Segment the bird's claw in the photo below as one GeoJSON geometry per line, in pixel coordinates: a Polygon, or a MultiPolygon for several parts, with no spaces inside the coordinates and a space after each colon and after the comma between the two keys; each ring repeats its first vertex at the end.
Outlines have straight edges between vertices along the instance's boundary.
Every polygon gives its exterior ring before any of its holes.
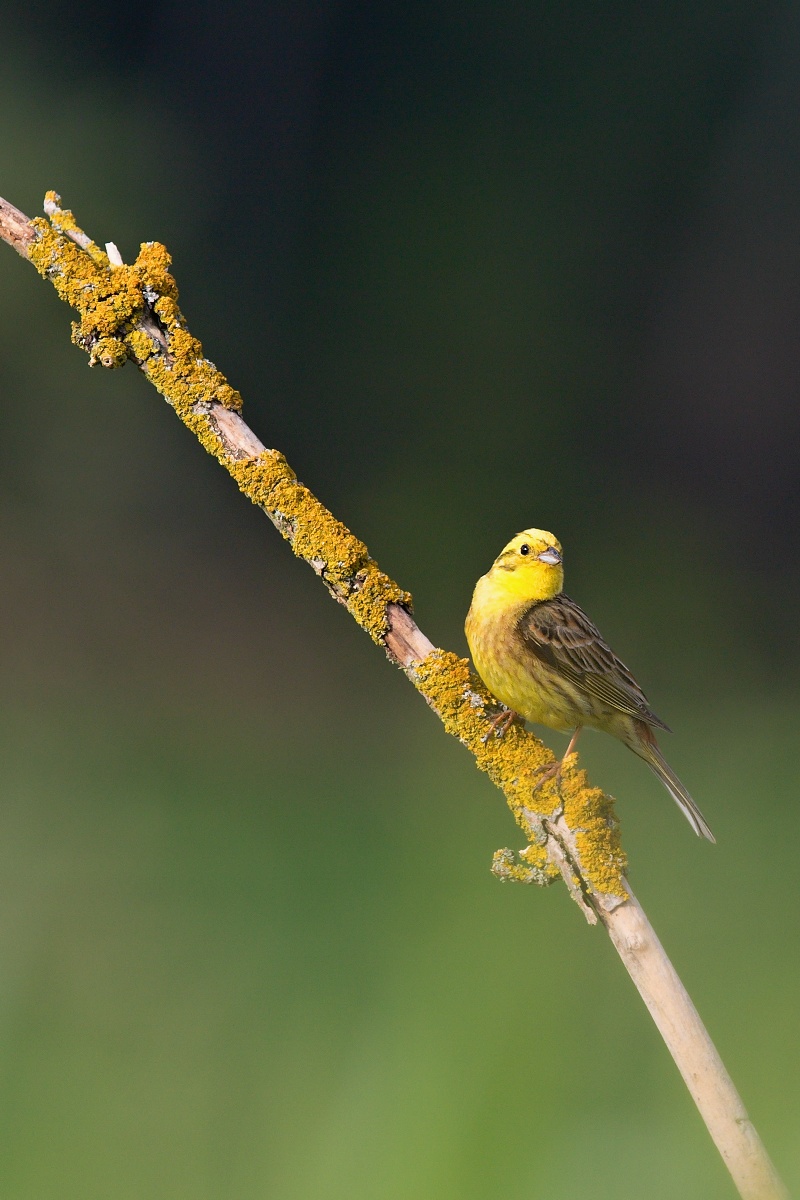
{"type": "Polygon", "coordinates": [[[533,786],[533,791],[540,789],[543,785],[551,780],[555,780],[559,787],[565,770],[570,766],[570,759],[574,759],[577,764],[577,754],[573,751],[568,751],[562,758],[538,768],[533,773],[540,776],[533,786]]]}
{"type": "Polygon", "coordinates": [[[481,741],[483,744],[487,744],[490,738],[494,736],[500,738],[504,736],[510,726],[515,720],[519,719],[519,715],[512,709],[505,707],[490,720],[489,723],[489,728],[486,733],[482,736],[481,741]]]}
{"type": "Polygon", "coordinates": [[[533,786],[533,791],[539,790],[546,783],[554,779],[559,783],[563,772],[564,760],[556,760],[556,761],[537,768],[534,774],[540,776],[533,786]]]}

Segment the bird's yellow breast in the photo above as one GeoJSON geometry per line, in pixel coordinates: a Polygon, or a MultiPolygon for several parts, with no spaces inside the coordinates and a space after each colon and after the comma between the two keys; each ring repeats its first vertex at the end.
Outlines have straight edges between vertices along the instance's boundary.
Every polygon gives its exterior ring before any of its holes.
{"type": "Polygon", "coordinates": [[[526,651],[517,629],[520,617],[530,606],[532,600],[513,595],[505,580],[493,580],[491,572],[478,581],[466,621],[465,630],[472,658],[479,675],[495,697],[528,720],[558,730],[570,730],[591,717],[591,705],[580,691],[526,651]]]}

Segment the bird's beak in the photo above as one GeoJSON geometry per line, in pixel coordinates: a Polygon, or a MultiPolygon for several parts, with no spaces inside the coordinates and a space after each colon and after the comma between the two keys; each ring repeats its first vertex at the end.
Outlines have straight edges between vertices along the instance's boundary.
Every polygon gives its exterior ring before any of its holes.
{"type": "Polygon", "coordinates": [[[562,561],[562,555],[553,547],[548,547],[536,556],[538,560],[549,565],[559,565],[562,561]]]}

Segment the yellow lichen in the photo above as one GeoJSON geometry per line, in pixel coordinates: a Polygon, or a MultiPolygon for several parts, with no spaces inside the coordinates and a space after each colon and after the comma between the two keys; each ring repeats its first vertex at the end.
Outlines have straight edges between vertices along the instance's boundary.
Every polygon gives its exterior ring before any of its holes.
{"type": "Polygon", "coordinates": [[[53,283],[60,298],[78,310],[91,304],[94,295],[105,290],[109,272],[96,262],[70,239],[57,231],[44,218],[37,218],[30,223],[38,235],[29,248],[29,258],[39,272],[53,283]]]}
{"type": "Polygon", "coordinates": [[[61,207],[61,197],[53,190],[46,192],[45,199],[45,210],[48,211],[51,224],[56,231],[69,235],[77,234],[81,240],[81,247],[84,253],[88,255],[96,262],[102,265],[108,266],[109,262],[106,252],[84,234],[78,225],[72,211],[61,207]]]}
{"type": "MultiPolygon", "coordinates": [[[[134,359],[204,445],[215,457],[224,458],[222,442],[203,408],[215,403],[236,411],[241,410],[241,396],[203,355],[202,344],[187,331],[177,305],[178,288],[169,271],[170,257],[165,247],[155,242],[142,244],[135,264],[111,267],[104,252],[92,256],[42,218],[32,222],[38,235],[30,250],[30,258],[41,274],[52,282],[61,298],[77,310],[80,318],[74,329],[74,342],[89,352],[92,361],[111,367],[120,365],[124,353],[134,359]],[[169,348],[168,356],[162,353],[157,339],[142,328],[145,316],[153,309],[169,348]]],[[[68,210],[58,211],[59,228],[77,230],[77,226],[68,210]]]]}
{"type": "Polygon", "coordinates": [[[408,611],[412,610],[412,597],[381,570],[374,561],[370,560],[355,576],[355,587],[347,602],[347,608],[357,622],[377,644],[384,644],[384,639],[388,631],[388,620],[387,607],[391,602],[400,605],[408,611]]]}
{"type": "Polygon", "coordinates": [[[607,894],[623,896],[627,894],[621,880],[627,869],[627,858],[621,846],[619,824],[614,813],[613,800],[600,789],[590,786],[585,770],[571,770],[564,773],[561,790],[565,821],[574,834],[583,873],[596,890],[607,894]]]}
{"type": "Polygon", "coordinates": [[[300,483],[282,455],[269,449],[257,457],[225,463],[245,495],[264,510],[290,544],[295,554],[308,562],[338,600],[346,606],[358,623],[377,642],[381,642],[388,630],[387,605],[392,602],[410,605],[411,597],[381,571],[369,555],[367,547],[327,510],[307,488],[300,483]]]}
{"type": "Polygon", "coordinates": [[[296,482],[297,477],[283,455],[276,451],[268,450],[256,457],[232,462],[229,467],[230,472],[244,494],[255,504],[263,508],[270,506],[273,491],[279,482],[296,482]]]}
{"type": "Polygon", "coordinates": [[[178,290],[176,282],[170,271],[172,260],[167,248],[157,242],[149,242],[140,244],[140,251],[136,261],[136,267],[144,284],[159,294],[156,308],[161,317],[170,301],[175,305],[175,313],[177,313],[178,290]]]}
{"type": "Polygon", "coordinates": [[[499,850],[494,853],[491,871],[500,880],[534,885],[545,886],[559,878],[559,870],[548,862],[544,851],[539,847],[531,844],[516,856],[510,849],[499,850]]]}
{"type": "MultiPolygon", "coordinates": [[[[622,877],[627,863],[619,841],[619,827],[613,815],[613,801],[597,788],[589,787],[585,772],[567,768],[559,779],[540,784],[540,770],[554,760],[552,754],[539,740],[515,722],[502,737],[487,736],[487,717],[497,712],[497,703],[470,669],[467,660],[438,649],[410,669],[408,675],[440,717],[449,732],[460,739],[472,752],[478,765],[504,793],[512,813],[531,843],[520,856],[528,866],[535,867],[551,876],[557,872],[547,861],[544,848],[536,843],[536,821],[543,816],[550,816],[563,807],[566,823],[575,833],[583,871],[590,885],[607,894],[624,895],[622,877]]],[[[507,878],[524,878],[524,868],[512,873],[507,878]]]]}
{"type": "Polygon", "coordinates": [[[133,360],[139,365],[143,365],[145,361],[158,351],[158,344],[156,340],[141,330],[135,329],[127,337],[126,342],[130,349],[133,360]]]}
{"type": "MultiPolygon", "coordinates": [[[[97,340],[94,345],[90,357],[90,366],[99,363],[108,369],[118,368],[124,365],[128,357],[128,353],[124,342],[117,338],[105,337],[97,340]]],[[[76,331],[73,336],[76,341],[78,336],[76,331]]]]}
{"type": "MultiPolygon", "coordinates": [[[[486,715],[491,716],[498,711],[498,704],[470,669],[467,661],[450,652],[436,650],[420,662],[415,664],[409,673],[415,685],[438,714],[449,732],[458,737],[472,752],[480,769],[485,771],[506,794],[510,802],[528,805],[533,784],[540,769],[552,761],[552,756],[542,743],[517,723],[512,724],[502,737],[487,736],[486,715]]],[[[554,789],[546,785],[539,790],[539,797],[545,805],[537,804],[538,811],[551,812],[559,801],[554,789]]]]}
{"type": "Polygon", "coordinates": [[[519,858],[521,863],[530,870],[541,872],[551,880],[558,878],[559,874],[558,868],[548,860],[545,845],[541,845],[536,842],[531,842],[519,852],[519,858]]]}

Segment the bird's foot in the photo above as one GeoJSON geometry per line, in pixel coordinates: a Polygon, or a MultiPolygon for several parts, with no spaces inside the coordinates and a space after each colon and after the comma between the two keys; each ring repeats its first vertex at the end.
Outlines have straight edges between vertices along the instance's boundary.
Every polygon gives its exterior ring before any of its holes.
{"type": "Polygon", "coordinates": [[[564,765],[564,759],[559,759],[554,762],[538,768],[533,774],[540,776],[533,786],[533,791],[539,790],[544,784],[554,779],[560,784],[562,774],[564,765]]]}
{"type": "Polygon", "coordinates": [[[566,750],[562,758],[537,769],[535,773],[541,776],[532,788],[535,792],[547,782],[554,778],[560,786],[562,774],[568,761],[575,753],[575,749],[582,727],[578,726],[573,733],[566,750]]]}
{"type": "Polygon", "coordinates": [[[522,720],[519,714],[512,709],[504,706],[502,710],[489,720],[490,727],[481,739],[482,743],[486,744],[491,737],[503,737],[512,723],[516,720],[522,720]]]}

